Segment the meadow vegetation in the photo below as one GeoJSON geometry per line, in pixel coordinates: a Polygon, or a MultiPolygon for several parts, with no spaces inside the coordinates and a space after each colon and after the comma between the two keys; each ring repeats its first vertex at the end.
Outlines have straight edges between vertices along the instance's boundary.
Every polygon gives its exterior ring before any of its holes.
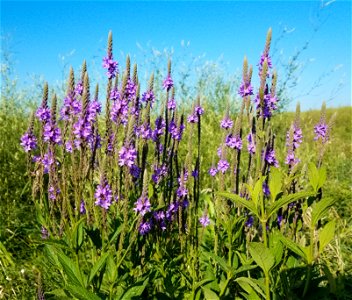
{"type": "Polygon", "coordinates": [[[71,70],[67,82],[65,99],[57,99],[54,91],[44,84],[39,96],[18,89],[7,68],[2,68],[0,117],[0,299],[268,299],[349,299],[352,288],[352,189],[351,107],[329,108],[315,111],[277,112],[276,77],[270,59],[271,32],[269,31],[260,63],[253,68],[244,60],[243,74],[235,88],[217,78],[210,87],[199,81],[199,95],[182,103],[178,97],[178,86],[172,82],[171,61],[161,78],[152,76],[142,92],[136,65],[131,67],[128,57],[124,69],[113,60],[111,33],[104,62],[107,73],[106,93],[90,87],[89,68],[84,62],[78,73],[71,70]],[[251,87],[251,75],[260,77],[260,87],[251,87]],[[230,90],[240,90],[239,96],[230,96],[230,90]]]}

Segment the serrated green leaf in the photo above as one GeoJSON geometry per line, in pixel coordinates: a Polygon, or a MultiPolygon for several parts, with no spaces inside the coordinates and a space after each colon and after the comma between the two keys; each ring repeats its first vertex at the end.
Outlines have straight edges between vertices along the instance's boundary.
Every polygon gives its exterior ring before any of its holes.
{"type": "Polygon", "coordinates": [[[83,218],[81,218],[74,226],[74,228],[72,232],[72,240],[71,242],[73,246],[75,249],[79,249],[82,246],[83,242],[84,232],[83,225],[83,221],[87,218],[85,217],[83,218]]]}
{"type": "Polygon", "coordinates": [[[304,251],[301,246],[295,243],[291,240],[285,237],[280,233],[278,233],[280,237],[281,242],[289,249],[297,255],[302,258],[307,262],[307,257],[304,251]]]}
{"type": "Polygon", "coordinates": [[[325,225],[323,229],[320,231],[319,236],[319,253],[323,253],[322,252],[324,249],[330,242],[333,239],[335,231],[335,225],[336,225],[335,221],[330,221],[329,223],[325,225]]]}
{"type": "Polygon", "coordinates": [[[275,265],[273,266],[277,266],[281,261],[281,260],[283,253],[283,246],[280,240],[280,236],[276,233],[278,232],[275,232],[270,235],[270,248],[275,258],[275,265]]]}
{"type": "MultiPolygon", "coordinates": [[[[265,179],[265,176],[263,176],[256,182],[253,190],[251,194],[251,198],[253,202],[256,209],[257,211],[258,209],[258,204],[260,200],[261,197],[263,197],[263,183],[265,179]]],[[[258,217],[259,219],[259,216],[258,217]]]]}
{"type": "Polygon", "coordinates": [[[106,275],[108,276],[108,280],[111,282],[112,282],[116,281],[117,275],[117,269],[112,255],[111,254],[107,257],[106,264],[106,275]]]}
{"type": "Polygon", "coordinates": [[[257,264],[262,268],[265,273],[268,273],[275,263],[275,258],[272,252],[261,243],[255,242],[251,242],[249,245],[249,251],[252,257],[257,264]]]}
{"type": "Polygon", "coordinates": [[[270,172],[269,186],[270,194],[272,201],[273,202],[274,202],[277,196],[281,191],[282,185],[282,175],[279,169],[277,168],[272,168],[270,172]]]}
{"type": "Polygon", "coordinates": [[[44,250],[45,257],[49,260],[50,263],[60,269],[61,268],[61,264],[59,262],[57,255],[57,251],[54,246],[49,245],[45,245],[44,250]]]}
{"type": "Polygon", "coordinates": [[[101,300],[101,298],[96,295],[85,288],[81,286],[70,284],[69,283],[66,287],[66,288],[72,295],[81,300],[101,300]]]}
{"type": "Polygon", "coordinates": [[[128,288],[125,292],[122,298],[122,300],[127,300],[132,299],[135,297],[140,297],[148,283],[149,279],[148,277],[144,282],[140,282],[133,286],[128,288]]]}
{"type": "Polygon", "coordinates": [[[277,201],[272,204],[268,209],[267,217],[269,218],[271,216],[281,208],[290,203],[298,200],[304,198],[311,196],[315,194],[314,192],[309,192],[303,191],[305,192],[301,192],[284,196],[277,201]]]}
{"type": "Polygon", "coordinates": [[[260,287],[252,278],[244,277],[238,277],[240,278],[236,278],[235,281],[236,282],[249,294],[253,291],[251,290],[255,290],[256,293],[262,295],[265,299],[265,294],[263,290],[260,287]]]}
{"type": "Polygon", "coordinates": [[[104,253],[94,265],[92,269],[91,270],[88,281],[88,285],[89,285],[99,271],[105,266],[107,258],[108,257],[110,253],[104,253]]]}
{"type": "Polygon", "coordinates": [[[335,201],[335,199],[331,198],[323,198],[323,199],[313,205],[312,216],[312,220],[311,218],[312,224],[310,225],[315,226],[318,222],[324,215],[334,203],[335,201]]]}
{"type": "Polygon", "coordinates": [[[219,193],[218,195],[226,198],[232,200],[235,204],[244,206],[245,207],[255,215],[259,218],[259,214],[253,202],[244,198],[241,197],[235,194],[230,193],[226,192],[221,192],[223,193],[219,193]]]}
{"type": "Polygon", "coordinates": [[[211,289],[206,287],[202,287],[203,292],[204,296],[204,299],[209,300],[215,300],[220,299],[218,295],[212,290],[211,289]]]}
{"type": "Polygon", "coordinates": [[[78,266],[68,257],[61,252],[59,250],[57,253],[58,259],[62,267],[70,282],[74,285],[84,287],[84,282],[82,277],[78,266]]]}

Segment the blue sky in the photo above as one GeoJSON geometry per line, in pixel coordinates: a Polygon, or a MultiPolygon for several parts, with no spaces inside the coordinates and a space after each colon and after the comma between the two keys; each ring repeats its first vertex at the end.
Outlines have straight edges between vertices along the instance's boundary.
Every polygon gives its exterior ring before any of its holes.
{"type": "MultiPolygon", "coordinates": [[[[301,66],[297,74],[297,85],[290,90],[295,101],[300,101],[303,109],[319,108],[323,100],[328,100],[328,106],[351,105],[351,1],[316,0],[312,1],[240,1],[215,2],[187,1],[172,2],[130,1],[119,2],[113,1],[101,2],[91,1],[21,1],[1,1],[1,36],[10,36],[9,45],[14,55],[16,71],[20,84],[30,84],[32,74],[43,76],[50,84],[63,79],[63,65],[71,65],[77,70],[85,58],[88,62],[88,66],[104,74],[104,70],[100,68],[105,49],[108,31],[112,29],[114,36],[114,55],[124,66],[124,57],[128,52],[137,64],[145,59],[140,47],[160,50],[173,48],[175,57],[188,56],[202,56],[202,61],[217,61],[221,57],[225,72],[230,75],[238,72],[241,68],[243,56],[247,55],[250,64],[256,65],[263,49],[267,28],[272,27],[275,46],[274,63],[277,63],[279,75],[284,76],[284,71],[279,66],[279,60],[285,63],[308,42],[308,47],[300,55],[298,60],[301,66]],[[287,32],[282,39],[277,41],[284,28],[287,32]],[[312,92],[311,87],[318,85],[312,92]],[[181,46],[182,40],[186,46],[181,46]]],[[[2,38],[2,48],[5,49],[5,43],[2,38]]]]}

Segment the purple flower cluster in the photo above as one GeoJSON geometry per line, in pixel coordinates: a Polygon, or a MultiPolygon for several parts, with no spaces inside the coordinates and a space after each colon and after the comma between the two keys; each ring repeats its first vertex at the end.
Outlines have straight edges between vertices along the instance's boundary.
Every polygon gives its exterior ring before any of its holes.
{"type": "Polygon", "coordinates": [[[39,121],[44,122],[45,122],[49,121],[51,117],[51,113],[49,108],[47,106],[43,106],[43,105],[37,109],[36,113],[36,117],[37,117],[39,121]]]}
{"type": "Polygon", "coordinates": [[[180,124],[179,128],[176,123],[175,123],[173,119],[170,123],[169,128],[170,134],[172,138],[178,141],[180,141],[182,138],[183,133],[185,128],[185,126],[184,124],[180,124]]]}
{"type": "Polygon", "coordinates": [[[271,95],[268,91],[268,87],[266,87],[263,100],[262,103],[261,103],[259,94],[256,95],[255,102],[257,111],[260,111],[260,113],[263,117],[268,118],[270,118],[272,115],[273,111],[277,110],[277,104],[278,100],[276,96],[275,95],[271,95]]]}
{"type": "Polygon", "coordinates": [[[214,177],[217,173],[218,172],[217,167],[216,169],[213,165],[209,170],[210,171],[208,171],[211,176],[214,177]]]}
{"type": "Polygon", "coordinates": [[[56,200],[59,193],[60,195],[61,191],[59,188],[55,187],[52,185],[51,185],[48,190],[48,195],[50,200],[56,200]]]}
{"type": "Polygon", "coordinates": [[[269,166],[279,167],[279,165],[275,155],[275,150],[270,148],[267,148],[265,152],[265,156],[264,157],[265,160],[269,166]]]}
{"type": "Polygon", "coordinates": [[[240,136],[238,135],[232,136],[234,135],[230,134],[226,137],[226,141],[225,142],[227,146],[233,149],[240,150],[242,149],[242,141],[240,136]]]}
{"type": "Polygon", "coordinates": [[[252,155],[254,155],[256,151],[256,148],[254,138],[252,133],[250,133],[249,135],[248,133],[247,139],[248,143],[247,144],[247,148],[248,152],[252,155]]]}
{"type": "Polygon", "coordinates": [[[188,116],[187,118],[187,122],[190,123],[198,123],[199,121],[199,117],[204,113],[204,109],[200,106],[196,106],[194,109],[193,113],[188,116]]]}
{"type": "Polygon", "coordinates": [[[156,165],[154,165],[154,173],[152,175],[152,179],[155,184],[159,184],[163,178],[167,175],[168,169],[166,165],[167,164],[163,164],[163,165],[159,167],[156,165]]]}
{"type": "Polygon", "coordinates": [[[232,128],[233,124],[233,121],[227,116],[225,117],[223,117],[225,118],[221,121],[220,126],[225,129],[229,129],[232,128]]]}
{"type": "Polygon", "coordinates": [[[186,198],[188,194],[188,190],[186,186],[188,178],[188,172],[186,171],[184,171],[183,176],[179,178],[178,179],[179,186],[177,190],[177,197],[180,198],[186,198]]]}
{"type": "Polygon", "coordinates": [[[243,98],[248,96],[253,95],[253,87],[252,87],[250,82],[247,82],[243,81],[240,86],[238,93],[242,98],[243,96],[243,98]]]}
{"type": "Polygon", "coordinates": [[[158,116],[155,121],[155,128],[152,133],[152,138],[154,142],[156,142],[158,141],[160,136],[164,134],[164,130],[166,125],[165,120],[160,116],[158,116]]]}
{"type": "Polygon", "coordinates": [[[119,163],[118,161],[119,166],[126,166],[130,168],[135,164],[135,161],[137,157],[137,152],[135,148],[132,145],[128,147],[126,146],[124,146],[122,147],[119,152],[119,163]]]}
{"type": "Polygon", "coordinates": [[[144,93],[143,93],[142,97],[142,101],[146,103],[150,103],[150,107],[152,107],[152,105],[155,101],[155,97],[153,91],[148,91],[144,93]]]}
{"type": "Polygon", "coordinates": [[[223,159],[219,160],[219,161],[217,165],[217,169],[218,171],[223,173],[224,174],[230,166],[230,165],[227,160],[223,159]]]}
{"type": "Polygon", "coordinates": [[[21,143],[20,143],[23,148],[25,152],[29,152],[36,149],[37,147],[37,140],[35,136],[32,131],[33,130],[28,130],[21,138],[21,143]]]}
{"type": "Polygon", "coordinates": [[[165,79],[163,82],[163,86],[165,90],[166,89],[168,92],[173,86],[173,81],[170,75],[170,73],[165,79]]]}
{"type": "Polygon", "coordinates": [[[125,97],[130,101],[136,96],[137,86],[131,79],[128,79],[126,84],[125,91],[125,97]]]}
{"type": "Polygon", "coordinates": [[[295,124],[296,125],[292,125],[291,130],[287,131],[286,142],[286,147],[288,147],[288,150],[287,155],[285,160],[285,164],[292,166],[296,165],[300,161],[299,159],[295,157],[295,151],[299,146],[302,142],[303,135],[302,134],[302,130],[295,124]]]}
{"type": "Polygon", "coordinates": [[[167,104],[167,108],[170,110],[175,110],[176,106],[176,102],[174,98],[172,98],[168,100],[167,104]]]}
{"type": "MultiPolygon", "coordinates": [[[[69,95],[65,97],[63,106],[60,111],[60,113],[61,119],[66,121],[70,119],[71,116],[75,116],[80,114],[82,110],[82,106],[80,101],[74,98],[73,95],[69,95]]],[[[82,88],[83,90],[83,85],[82,88]]]]}
{"type": "Polygon", "coordinates": [[[111,188],[106,179],[102,178],[100,183],[97,187],[94,195],[96,200],[95,205],[100,206],[105,209],[107,210],[110,207],[113,196],[111,188]]]}
{"type": "Polygon", "coordinates": [[[128,99],[125,98],[121,99],[120,94],[115,88],[111,93],[109,98],[113,100],[112,109],[111,107],[110,117],[113,122],[118,123],[119,119],[122,124],[127,124],[128,118],[128,99]]]}
{"type": "Polygon", "coordinates": [[[314,138],[315,141],[320,139],[323,143],[325,143],[327,142],[329,137],[328,136],[328,126],[324,120],[320,121],[314,128],[315,137],[314,138]]]}
{"type": "Polygon", "coordinates": [[[261,75],[265,59],[266,59],[268,68],[267,73],[267,77],[269,77],[270,73],[270,71],[269,71],[272,67],[272,63],[271,58],[268,52],[263,52],[261,56],[260,60],[258,64],[259,68],[259,75],[261,78],[261,75]]]}
{"type": "Polygon", "coordinates": [[[208,214],[203,214],[201,218],[200,217],[199,221],[202,226],[202,227],[206,227],[210,224],[210,220],[208,216],[206,215],[208,214]]]}
{"type": "Polygon", "coordinates": [[[117,61],[114,61],[113,58],[112,54],[110,54],[103,58],[103,68],[107,69],[107,73],[106,74],[109,80],[113,78],[117,75],[118,71],[118,65],[117,61]]]}
{"type": "Polygon", "coordinates": [[[134,211],[142,216],[144,216],[146,213],[151,211],[151,205],[148,197],[142,195],[135,203],[134,211]]]}
{"type": "Polygon", "coordinates": [[[50,120],[46,122],[44,126],[43,137],[44,142],[47,142],[59,145],[62,143],[61,135],[61,131],[60,128],[52,121],[50,120]]]}

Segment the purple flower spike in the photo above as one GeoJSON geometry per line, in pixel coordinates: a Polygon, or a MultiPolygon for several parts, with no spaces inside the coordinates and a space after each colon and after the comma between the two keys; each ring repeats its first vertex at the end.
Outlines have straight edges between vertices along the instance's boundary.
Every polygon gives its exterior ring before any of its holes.
{"type": "Polygon", "coordinates": [[[314,128],[315,137],[314,138],[315,141],[321,139],[322,142],[325,143],[328,141],[328,125],[323,121],[319,122],[314,128]]]}
{"type": "Polygon", "coordinates": [[[45,142],[49,142],[60,145],[62,141],[61,138],[61,131],[54,123],[49,121],[44,126],[43,139],[45,142]]]}
{"type": "Polygon", "coordinates": [[[107,73],[106,74],[109,80],[115,77],[118,72],[118,65],[117,61],[114,61],[112,55],[109,55],[103,58],[103,68],[107,69],[107,73]]]}
{"type": "Polygon", "coordinates": [[[83,83],[80,79],[80,81],[78,81],[75,87],[75,88],[74,92],[76,96],[82,96],[83,92],[83,83]]]}
{"type": "Polygon", "coordinates": [[[47,229],[43,226],[42,225],[41,231],[42,235],[42,239],[48,239],[50,235],[47,229]]]}
{"type": "Polygon", "coordinates": [[[202,227],[206,227],[210,224],[210,220],[208,216],[206,215],[208,214],[204,214],[199,220],[199,221],[202,226],[202,227]]]}
{"type": "Polygon", "coordinates": [[[51,116],[50,109],[47,107],[39,107],[36,112],[36,117],[40,120],[38,121],[45,122],[49,121],[51,116]]]}
{"type": "Polygon", "coordinates": [[[137,157],[137,153],[136,149],[132,146],[128,147],[123,146],[119,152],[119,166],[123,166],[125,165],[130,168],[135,164],[135,160],[137,157]]]}
{"type": "Polygon", "coordinates": [[[214,167],[213,166],[208,170],[210,171],[208,171],[211,176],[213,177],[217,174],[218,170],[214,167]]]}
{"type": "Polygon", "coordinates": [[[233,134],[229,134],[226,138],[226,142],[225,140],[227,146],[233,149],[240,150],[242,149],[242,141],[239,135],[233,136],[231,135],[233,134]]]}
{"type": "Polygon", "coordinates": [[[153,91],[148,91],[144,93],[143,93],[142,97],[142,101],[148,103],[150,103],[150,107],[152,107],[152,105],[155,101],[155,97],[153,91]]]}
{"type": "Polygon", "coordinates": [[[173,81],[170,75],[169,74],[163,82],[163,86],[165,90],[166,89],[168,92],[173,86],[173,81]]]}
{"type": "Polygon", "coordinates": [[[95,197],[97,200],[95,203],[95,205],[100,206],[103,208],[107,210],[111,204],[112,198],[112,192],[111,188],[106,179],[102,179],[95,192],[95,197]]]}
{"type": "Polygon", "coordinates": [[[256,147],[254,142],[254,138],[252,133],[250,133],[247,137],[247,141],[248,141],[247,145],[247,149],[248,151],[251,155],[255,154],[256,150],[256,147]]]}
{"type": "Polygon", "coordinates": [[[21,142],[20,144],[23,148],[25,152],[29,152],[36,149],[37,147],[37,140],[33,133],[31,131],[27,131],[21,138],[21,142]]]}
{"type": "Polygon", "coordinates": [[[249,216],[246,222],[245,221],[245,226],[249,228],[253,226],[254,220],[253,216],[249,216]]]}
{"type": "Polygon", "coordinates": [[[174,110],[176,107],[176,103],[175,99],[172,98],[168,100],[167,106],[169,110],[174,110]]]}
{"type": "Polygon", "coordinates": [[[137,213],[138,213],[143,216],[148,212],[152,211],[151,210],[151,205],[148,197],[142,196],[135,202],[135,207],[133,210],[137,213]]]}
{"type": "Polygon", "coordinates": [[[152,228],[152,220],[150,220],[148,221],[142,222],[139,227],[139,232],[141,235],[145,235],[149,233],[152,228]]]}
{"type": "Polygon", "coordinates": [[[195,110],[195,112],[198,116],[203,115],[204,111],[204,109],[200,106],[196,106],[194,112],[195,110]]]}
{"type": "Polygon", "coordinates": [[[198,123],[199,119],[197,114],[193,113],[187,117],[187,122],[190,123],[198,123]]]}
{"type": "Polygon", "coordinates": [[[80,214],[86,214],[86,211],[85,204],[84,200],[81,200],[80,205],[80,214]]]}
{"type": "Polygon", "coordinates": [[[242,82],[239,89],[238,93],[241,97],[245,98],[244,97],[248,96],[253,95],[253,86],[252,88],[250,81],[249,83],[243,82],[242,82]]]}
{"type": "Polygon", "coordinates": [[[225,117],[221,122],[221,124],[220,124],[222,128],[226,129],[230,129],[233,125],[233,121],[228,117],[225,117]]]}
{"type": "Polygon", "coordinates": [[[266,153],[265,154],[265,160],[268,164],[268,165],[276,167],[280,167],[279,166],[278,162],[275,156],[275,150],[271,149],[267,149],[266,153]]]}
{"type": "Polygon", "coordinates": [[[229,167],[230,166],[228,162],[225,160],[220,160],[218,163],[217,167],[218,171],[223,173],[224,174],[229,167]]]}

